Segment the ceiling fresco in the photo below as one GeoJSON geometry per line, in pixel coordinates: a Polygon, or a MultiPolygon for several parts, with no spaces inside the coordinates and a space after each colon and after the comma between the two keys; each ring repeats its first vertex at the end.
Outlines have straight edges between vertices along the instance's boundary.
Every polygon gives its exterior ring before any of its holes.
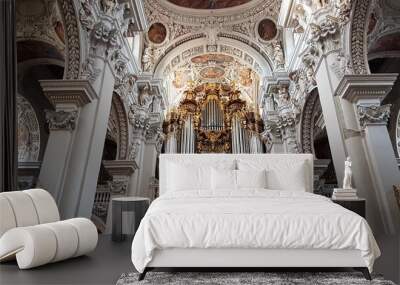
{"type": "Polygon", "coordinates": [[[254,98],[256,85],[254,83],[259,81],[259,77],[256,71],[249,67],[232,56],[220,53],[206,53],[188,58],[186,62],[175,67],[173,72],[166,74],[166,79],[171,82],[169,96],[168,100],[172,106],[178,104],[185,90],[194,86],[202,86],[205,84],[218,84],[222,87],[224,86],[230,90],[230,86],[236,86],[242,93],[242,95],[249,103],[254,102],[254,98]]]}
{"type": "Polygon", "coordinates": [[[275,23],[270,19],[262,19],[258,25],[258,29],[257,29],[259,37],[263,40],[265,41],[269,41],[275,38],[277,34],[278,31],[275,23]]]}
{"type": "Polygon", "coordinates": [[[203,54],[205,55],[200,55],[192,58],[191,61],[192,63],[199,64],[205,64],[212,63],[219,64],[224,64],[232,62],[235,59],[232,57],[227,55],[219,54],[203,54]]]}
{"type": "Polygon", "coordinates": [[[203,78],[208,79],[214,79],[222,77],[225,73],[224,69],[220,67],[205,67],[207,68],[203,68],[200,72],[200,74],[203,78]]]}
{"type": "Polygon", "coordinates": [[[167,32],[166,28],[163,24],[159,23],[153,23],[150,27],[148,31],[148,39],[152,42],[156,44],[160,44],[164,42],[166,38],[167,34],[167,32]]]}
{"type": "Polygon", "coordinates": [[[176,5],[187,8],[198,9],[221,9],[233,7],[241,5],[249,2],[252,0],[167,0],[170,2],[176,5]]]}

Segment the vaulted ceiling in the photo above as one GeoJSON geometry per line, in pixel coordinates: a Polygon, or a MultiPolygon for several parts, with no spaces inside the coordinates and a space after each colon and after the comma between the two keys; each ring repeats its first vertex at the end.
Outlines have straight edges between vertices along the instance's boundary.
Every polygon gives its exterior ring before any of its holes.
{"type": "Polygon", "coordinates": [[[183,92],[191,85],[212,82],[237,85],[249,100],[256,102],[262,78],[270,74],[280,66],[283,56],[281,41],[281,31],[277,25],[277,21],[282,0],[238,0],[234,1],[216,0],[145,0],[145,12],[150,25],[145,37],[145,43],[142,58],[143,70],[156,76],[164,81],[164,86],[168,94],[167,106],[172,107],[179,103],[183,92]]]}

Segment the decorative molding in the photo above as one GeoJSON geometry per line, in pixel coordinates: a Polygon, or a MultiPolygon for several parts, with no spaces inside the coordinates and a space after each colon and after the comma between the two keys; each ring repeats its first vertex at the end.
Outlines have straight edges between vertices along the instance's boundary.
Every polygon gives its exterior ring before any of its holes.
{"type": "Polygon", "coordinates": [[[367,56],[367,27],[369,6],[371,1],[369,0],[355,0],[353,3],[352,15],[351,28],[351,37],[350,48],[352,68],[354,72],[354,74],[365,75],[370,73],[369,68],[367,56]]]}
{"type": "Polygon", "coordinates": [[[55,131],[60,130],[67,130],[71,131],[75,129],[76,125],[76,122],[78,118],[78,111],[67,111],[61,110],[59,111],[45,110],[46,118],[49,128],[49,130],[55,131]]]}
{"type": "Polygon", "coordinates": [[[305,153],[314,153],[314,122],[317,109],[316,108],[320,103],[319,98],[319,94],[316,92],[310,93],[306,99],[302,112],[302,116],[300,130],[300,135],[301,145],[300,152],[305,153]]]}
{"type": "Polygon", "coordinates": [[[379,105],[357,105],[357,111],[359,119],[360,125],[363,129],[364,128],[369,125],[386,125],[390,116],[390,112],[391,104],[386,104],[388,105],[377,106],[379,105]]]}
{"type": "Polygon", "coordinates": [[[39,80],[40,84],[45,95],[54,106],[61,104],[73,104],[77,106],[83,106],[89,103],[98,98],[98,97],[91,84],[86,80],[39,80]]]}
{"type": "Polygon", "coordinates": [[[113,137],[117,141],[118,150],[117,157],[121,160],[127,159],[128,155],[129,133],[128,125],[129,125],[128,119],[123,101],[119,97],[115,92],[113,95],[111,108],[108,126],[111,132],[113,137]]]}
{"type": "Polygon", "coordinates": [[[346,128],[343,129],[343,134],[345,139],[349,139],[350,138],[363,136],[364,133],[363,130],[357,130],[346,128]]]}
{"type": "Polygon", "coordinates": [[[80,75],[81,58],[80,49],[80,38],[79,33],[78,22],[76,13],[74,5],[74,1],[68,0],[59,0],[60,5],[62,13],[61,12],[64,23],[64,28],[66,36],[66,66],[64,74],[64,79],[78,79],[80,75]]]}
{"type": "Polygon", "coordinates": [[[371,75],[344,75],[338,86],[336,90],[335,95],[354,103],[358,102],[360,100],[377,100],[382,101],[391,90],[393,85],[397,78],[398,74],[375,74],[371,75]]]}
{"type": "Polygon", "coordinates": [[[134,173],[134,171],[139,168],[134,160],[102,160],[103,164],[105,168],[111,176],[125,176],[129,177],[130,175],[134,173]]]}
{"type": "Polygon", "coordinates": [[[47,1],[29,2],[31,1],[19,4],[27,7],[24,9],[17,9],[16,14],[16,37],[17,41],[31,40],[45,42],[55,47],[63,55],[65,51],[65,46],[64,42],[65,40],[64,29],[60,10],[56,0],[48,0],[47,1]],[[33,10],[31,6],[35,6],[33,10]],[[29,10],[29,13],[25,12],[29,10]]]}
{"type": "Polygon", "coordinates": [[[17,109],[18,131],[18,162],[27,162],[38,161],[39,157],[40,149],[40,128],[38,120],[35,111],[30,103],[23,97],[17,94],[17,109]]]}

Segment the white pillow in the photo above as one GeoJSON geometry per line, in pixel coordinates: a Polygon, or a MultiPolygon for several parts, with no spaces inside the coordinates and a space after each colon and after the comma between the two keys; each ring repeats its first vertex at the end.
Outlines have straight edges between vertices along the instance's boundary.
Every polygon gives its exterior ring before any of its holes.
{"type": "Polygon", "coordinates": [[[309,177],[306,176],[307,170],[305,161],[299,161],[288,159],[275,159],[255,158],[250,160],[238,159],[237,162],[239,170],[249,170],[254,171],[262,169],[266,169],[266,174],[267,186],[266,188],[274,190],[303,191],[307,191],[309,183],[309,177]]]}
{"type": "Polygon", "coordinates": [[[211,172],[212,176],[212,189],[215,190],[236,190],[236,170],[226,169],[218,169],[213,167],[211,172]]]}
{"type": "Polygon", "coordinates": [[[306,192],[307,186],[307,178],[305,174],[304,167],[304,163],[299,163],[290,168],[285,169],[284,171],[280,171],[276,169],[272,169],[267,172],[267,182],[268,180],[267,187],[270,189],[277,190],[298,191],[302,191],[306,192]]]}
{"type": "Polygon", "coordinates": [[[243,188],[267,188],[267,175],[266,177],[267,172],[264,168],[263,170],[236,170],[237,184],[238,189],[243,188]]]}
{"type": "Polygon", "coordinates": [[[210,167],[197,167],[193,166],[189,167],[173,163],[170,163],[168,172],[169,176],[167,182],[167,191],[173,191],[198,190],[211,190],[211,182],[210,167]]]}

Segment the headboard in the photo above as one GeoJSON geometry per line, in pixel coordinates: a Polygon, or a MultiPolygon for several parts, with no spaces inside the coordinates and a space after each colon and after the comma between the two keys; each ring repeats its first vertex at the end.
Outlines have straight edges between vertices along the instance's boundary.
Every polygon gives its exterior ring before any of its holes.
{"type": "Polygon", "coordinates": [[[305,175],[309,180],[307,184],[307,192],[313,192],[313,154],[160,154],[159,175],[159,191],[160,195],[164,194],[166,190],[165,184],[168,179],[167,170],[168,172],[168,163],[171,162],[189,166],[209,165],[225,163],[233,165],[236,167],[236,160],[238,159],[251,161],[252,160],[259,159],[275,161],[284,161],[288,163],[304,161],[304,171],[305,175]]]}

